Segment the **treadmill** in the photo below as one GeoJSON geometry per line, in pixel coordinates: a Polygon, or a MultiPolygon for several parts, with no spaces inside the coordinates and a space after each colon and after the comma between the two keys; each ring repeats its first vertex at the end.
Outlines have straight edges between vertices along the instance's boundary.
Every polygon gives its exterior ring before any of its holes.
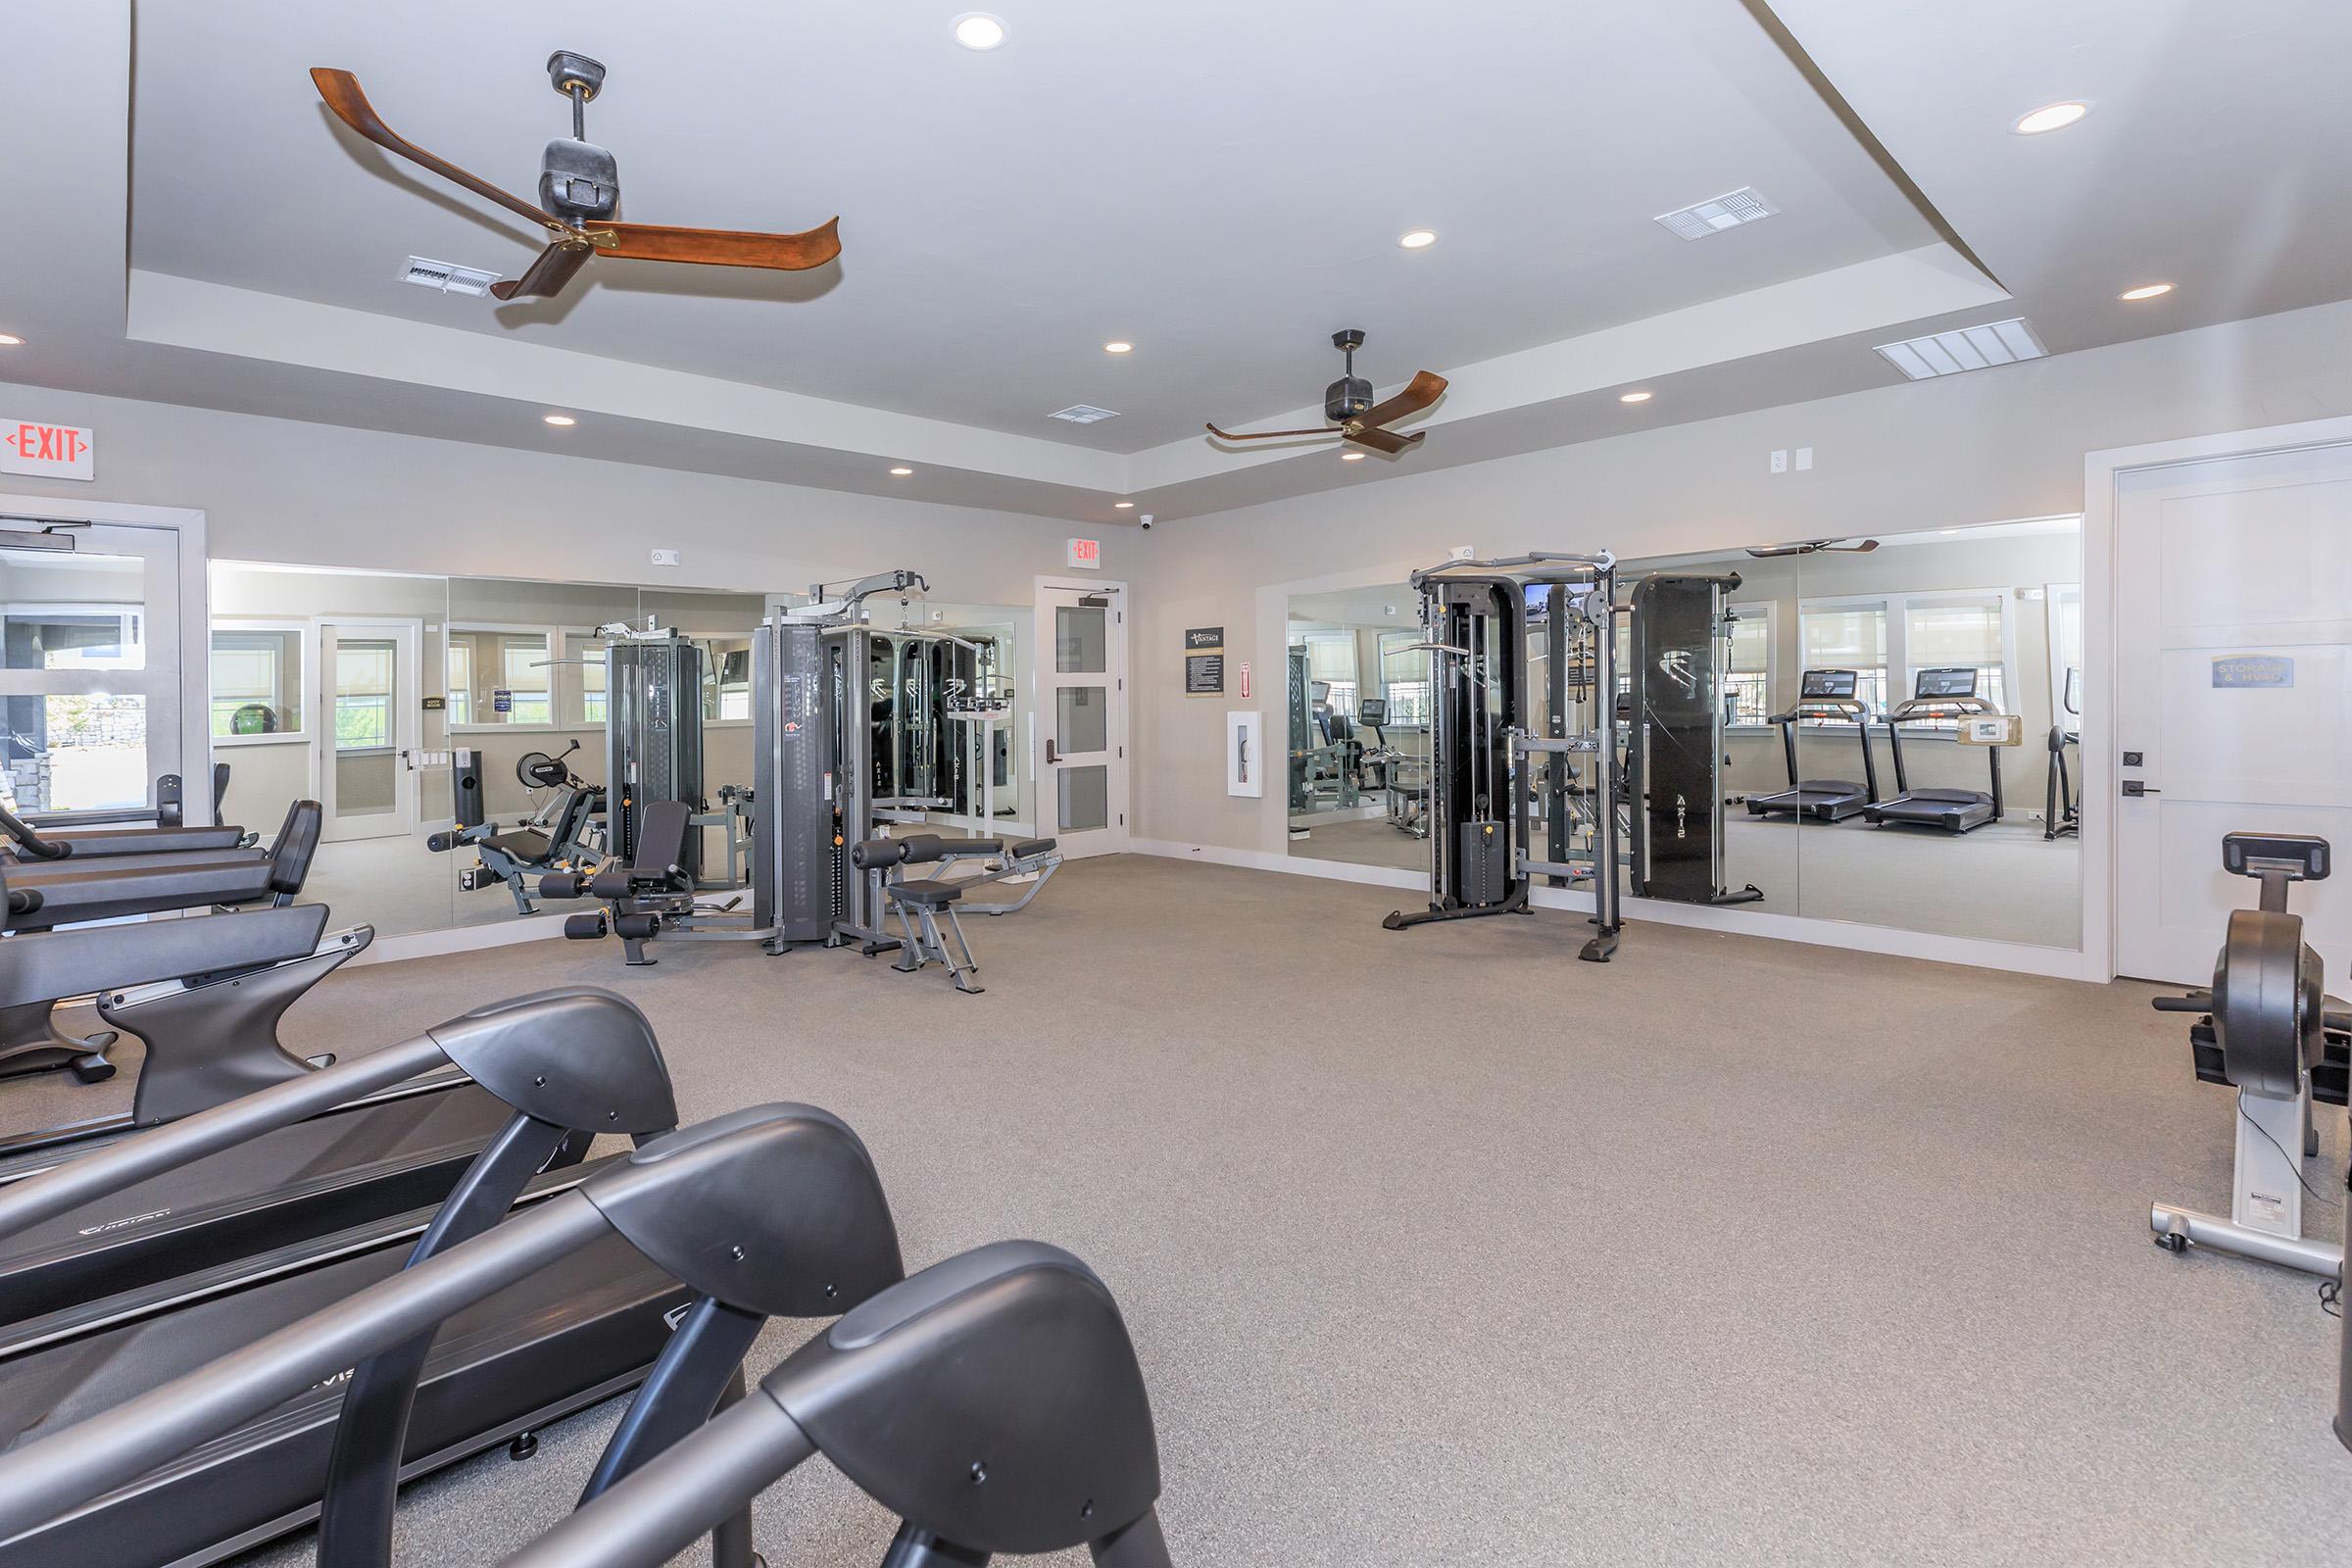
{"type": "Polygon", "coordinates": [[[2003,813],[2000,747],[1984,747],[1989,768],[1989,791],[1908,787],[1899,730],[1903,723],[1976,716],[2000,716],[2000,709],[1976,693],[1982,671],[1972,667],[1923,668],[1916,677],[1913,696],[1894,705],[1886,719],[1896,775],[1897,795],[1866,808],[1867,819],[1875,825],[1900,825],[1936,829],[1957,835],[2000,818],[2003,813]]]}
{"type": "Polygon", "coordinates": [[[1865,811],[1879,801],[1878,777],[1869,738],[1870,709],[1858,696],[1858,672],[1848,669],[1808,669],[1802,672],[1799,701],[1785,712],[1770,715],[1770,721],[1781,728],[1789,787],[1784,791],[1747,798],[1747,811],[1754,816],[1788,814],[1800,820],[1840,821],[1865,811]],[[1852,723],[1859,738],[1864,776],[1861,783],[1840,779],[1801,779],[1799,773],[1795,732],[1798,722],[1807,720],[1852,723]]]}

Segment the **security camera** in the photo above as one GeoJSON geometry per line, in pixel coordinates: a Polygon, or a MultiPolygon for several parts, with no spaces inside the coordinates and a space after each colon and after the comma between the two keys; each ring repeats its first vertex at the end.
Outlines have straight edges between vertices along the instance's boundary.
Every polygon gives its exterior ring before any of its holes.
{"type": "Polygon", "coordinates": [[[1154,518],[1152,514],[1143,514],[1139,518],[1139,524],[1141,528],[1148,531],[1152,527],[1154,518]]]}

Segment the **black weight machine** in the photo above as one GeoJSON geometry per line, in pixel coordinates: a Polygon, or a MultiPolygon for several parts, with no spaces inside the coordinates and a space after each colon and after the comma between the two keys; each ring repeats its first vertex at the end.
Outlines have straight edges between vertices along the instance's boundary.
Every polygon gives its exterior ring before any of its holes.
{"type": "Polygon", "coordinates": [[[1391,912],[1385,928],[1525,910],[1537,875],[1562,886],[1589,881],[1594,895],[1593,934],[1579,952],[1583,959],[1605,963],[1615,951],[1622,926],[1619,898],[1618,766],[1610,707],[1616,685],[1614,558],[1606,551],[1588,555],[1541,553],[1493,561],[1457,561],[1416,571],[1409,580],[1421,598],[1423,643],[1431,658],[1429,752],[1422,815],[1431,849],[1431,894],[1426,910],[1391,912]],[[1539,723],[1529,682],[1531,638],[1540,632],[1544,650],[1545,708],[1539,723]]]}
{"type": "Polygon", "coordinates": [[[1748,904],[1764,897],[1752,884],[1734,889],[1725,882],[1722,809],[1725,708],[1724,682],[1735,616],[1726,598],[1742,581],[1737,572],[1720,575],[1662,573],[1642,578],[1633,589],[1623,773],[1629,840],[1629,886],[1636,896],[1701,905],[1748,904]]]}
{"type": "Polygon", "coordinates": [[[508,888],[520,916],[538,912],[529,895],[541,875],[557,871],[593,870],[604,858],[606,792],[573,774],[566,760],[580,746],[576,740],[560,755],[529,751],[516,761],[515,776],[524,789],[546,793],[534,809],[507,830],[483,816],[478,752],[456,751],[453,775],[457,827],[427,837],[427,849],[438,854],[468,847],[476,851],[476,862],[461,871],[458,885],[466,892],[502,885],[508,888]]]}

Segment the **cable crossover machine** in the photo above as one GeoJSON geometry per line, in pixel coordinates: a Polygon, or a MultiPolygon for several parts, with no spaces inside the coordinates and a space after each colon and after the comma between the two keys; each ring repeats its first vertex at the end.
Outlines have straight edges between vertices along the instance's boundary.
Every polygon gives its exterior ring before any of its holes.
{"type": "Polygon", "coordinates": [[[1524,911],[1537,876],[1556,886],[1589,885],[1594,894],[1593,932],[1578,956],[1603,963],[1615,953],[1622,924],[1618,887],[1620,780],[1615,731],[1615,558],[1603,551],[1591,554],[1535,554],[1489,561],[1456,561],[1415,571],[1409,581],[1420,597],[1424,640],[1415,646],[1431,659],[1429,743],[1422,810],[1431,849],[1431,894],[1426,910],[1391,912],[1383,924],[1393,931],[1430,922],[1524,911]],[[1531,662],[1543,665],[1541,704],[1529,678],[1531,662]]]}

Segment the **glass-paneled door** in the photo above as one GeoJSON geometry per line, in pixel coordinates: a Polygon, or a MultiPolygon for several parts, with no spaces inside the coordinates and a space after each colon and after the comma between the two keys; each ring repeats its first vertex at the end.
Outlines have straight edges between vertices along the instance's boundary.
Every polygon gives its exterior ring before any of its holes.
{"type": "MultiPolygon", "coordinates": [[[[178,533],[161,528],[90,524],[43,531],[0,531],[0,703],[5,705],[6,726],[0,733],[0,798],[21,812],[109,812],[151,806],[158,776],[182,773],[178,533]]],[[[186,792],[189,820],[210,820],[210,778],[192,784],[186,792]]]]}
{"type": "Polygon", "coordinates": [[[1056,838],[1064,856],[1079,857],[1123,851],[1128,845],[1127,704],[1124,690],[1125,643],[1122,584],[1041,585],[1037,607],[1038,697],[1036,719],[1041,742],[1037,832],[1056,838]]]}
{"type": "Polygon", "coordinates": [[[419,746],[420,718],[418,648],[421,628],[412,620],[328,620],[319,624],[319,715],[314,733],[320,737],[319,797],[325,810],[324,839],[338,841],[407,835],[416,828],[416,756],[419,746]]]}

